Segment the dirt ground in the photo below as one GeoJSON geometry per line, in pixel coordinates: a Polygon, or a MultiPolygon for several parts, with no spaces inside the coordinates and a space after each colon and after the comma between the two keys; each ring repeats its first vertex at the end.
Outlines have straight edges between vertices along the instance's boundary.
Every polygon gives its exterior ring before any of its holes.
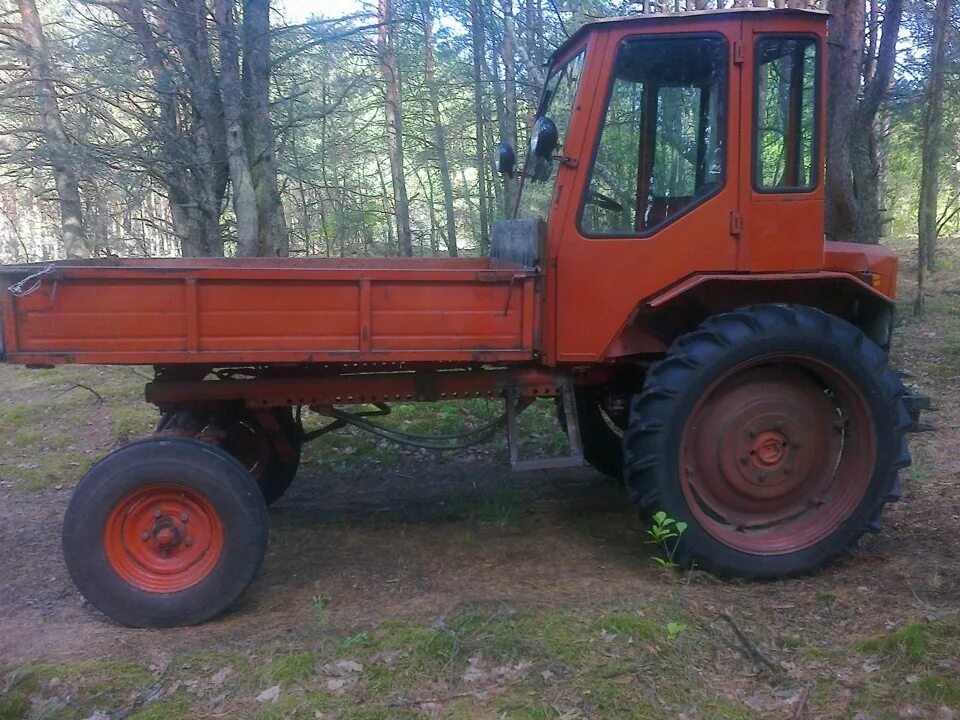
{"type": "MultiPolygon", "coordinates": [[[[925,322],[903,319],[897,330],[895,361],[916,374],[912,381],[934,398],[936,431],[913,437],[914,468],[904,471],[905,497],[886,511],[883,534],[865,537],[856,556],[812,576],[782,582],[748,584],[658,568],[623,493],[590,469],[512,475],[494,453],[445,461],[403,452],[386,462],[362,452],[306,464],[289,494],[271,510],[271,546],[258,577],[229,613],[200,627],[160,631],[120,628],[86,604],[68,579],[60,553],[59,526],[73,484],[88,462],[150,420],[124,417],[117,401],[132,398],[141,379],[125,371],[90,369],[39,379],[0,365],[0,387],[9,411],[0,449],[0,643],[0,717],[351,717],[506,717],[510,718],[751,717],[952,718],[960,709],[960,404],[960,301],[953,272],[945,271],[934,281],[925,322]],[[81,382],[105,396],[103,405],[84,388],[70,386],[81,382]],[[39,430],[28,434],[25,407],[39,430]]],[[[905,279],[904,300],[913,297],[905,279]]]]}

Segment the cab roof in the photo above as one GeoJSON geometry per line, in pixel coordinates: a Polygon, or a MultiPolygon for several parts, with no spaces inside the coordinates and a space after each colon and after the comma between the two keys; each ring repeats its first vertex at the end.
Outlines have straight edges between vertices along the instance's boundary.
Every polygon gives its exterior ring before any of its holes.
{"type": "Polygon", "coordinates": [[[587,35],[597,30],[606,29],[613,25],[635,26],[639,28],[663,22],[690,22],[706,18],[722,18],[755,14],[774,16],[814,17],[824,20],[831,15],[827,11],[817,9],[769,8],[747,6],[727,9],[709,9],[681,12],[648,13],[599,19],[582,25],[553,52],[549,60],[551,63],[558,57],[562,55],[572,46],[578,43],[587,35]]]}

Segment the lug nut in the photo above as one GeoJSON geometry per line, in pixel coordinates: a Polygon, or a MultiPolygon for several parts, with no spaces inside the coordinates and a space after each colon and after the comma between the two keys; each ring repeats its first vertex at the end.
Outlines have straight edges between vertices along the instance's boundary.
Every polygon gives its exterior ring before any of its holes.
{"type": "Polygon", "coordinates": [[[180,520],[184,523],[188,521],[189,517],[187,513],[185,512],[180,515],[180,520]]]}
{"type": "Polygon", "coordinates": [[[190,547],[193,545],[193,541],[191,537],[187,537],[184,541],[185,546],[190,547]]]}
{"type": "Polygon", "coordinates": [[[142,532],[141,537],[143,541],[147,541],[150,537],[150,533],[146,531],[142,532]]]}
{"type": "Polygon", "coordinates": [[[154,512],[154,517],[159,519],[162,515],[162,511],[160,509],[156,509],[154,512]]]}
{"type": "Polygon", "coordinates": [[[748,456],[745,455],[740,457],[740,463],[744,465],[748,464],[749,460],[748,456]]]}

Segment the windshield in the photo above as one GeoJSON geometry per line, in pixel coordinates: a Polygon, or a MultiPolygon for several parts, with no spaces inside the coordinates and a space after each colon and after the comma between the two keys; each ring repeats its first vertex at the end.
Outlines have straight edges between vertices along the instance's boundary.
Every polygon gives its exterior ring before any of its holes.
{"type": "MultiPolygon", "coordinates": [[[[559,138],[559,149],[564,145],[572,111],[584,64],[584,50],[553,71],[547,80],[543,97],[537,117],[549,117],[557,126],[559,138]]],[[[521,181],[520,197],[517,208],[516,218],[547,218],[557,172],[557,164],[554,160],[544,173],[535,172],[534,159],[528,147],[527,155],[521,181]]]]}

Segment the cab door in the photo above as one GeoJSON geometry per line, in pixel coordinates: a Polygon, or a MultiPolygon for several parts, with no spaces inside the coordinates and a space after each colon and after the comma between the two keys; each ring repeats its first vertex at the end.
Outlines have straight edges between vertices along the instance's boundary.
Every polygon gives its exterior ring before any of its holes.
{"type": "Polygon", "coordinates": [[[601,359],[642,300],[695,272],[736,270],[739,238],[741,69],[739,46],[743,24],[739,16],[714,16],[698,22],[648,18],[615,27],[605,44],[605,69],[589,125],[596,135],[584,144],[585,156],[577,159],[578,173],[559,196],[569,198],[565,207],[556,263],[556,361],[585,362],[601,359]]]}
{"type": "Polygon", "coordinates": [[[744,50],[746,63],[745,91],[741,98],[745,140],[741,149],[741,192],[746,201],[744,209],[744,232],[738,269],[751,272],[816,270],[823,267],[823,226],[825,134],[823,130],[825,58],[823,21],[818,16],[789,15],[772,17],[761,22],[752,19],[745,22],[744,50]]]}

